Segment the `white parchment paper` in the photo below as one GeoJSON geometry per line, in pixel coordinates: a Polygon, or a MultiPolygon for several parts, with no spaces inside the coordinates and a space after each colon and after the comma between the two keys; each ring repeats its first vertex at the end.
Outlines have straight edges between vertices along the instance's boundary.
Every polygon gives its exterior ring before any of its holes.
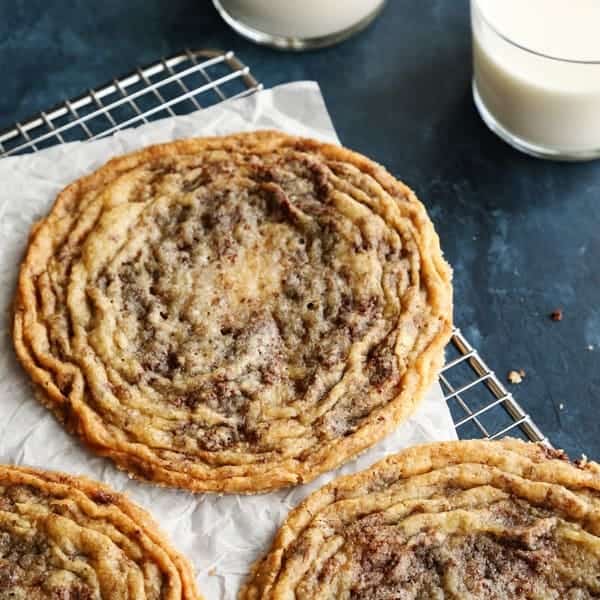
{"type": "Polygon", "coordinates": [[[272,128],[333,142],[338,140],[317,84],[313,82],[301,82],[282,86],[241,99],[229,101],[187,116],[165,119],[94,142],[76,142],[28,155],[0,159],[0,309],[2,317],[0,335],[0,461],[41,467],[90,476],[124,492],[151,512],[174,543],[194,564],[201,589],[207,599],[233,600],[253,561],[268,549],[272,536],[290,509],[308,494],[336,476],[361,470],[388,454],[415,443],[456,438],[451,418],[438,385],[431,391],[414,416],[386,439],[356,460],[308,485],[273,493],[254,496],[193,495],[182,491],[168,490],[130,480],[107,460],[92,455],[75,439],[66,434],[49,413],[35,399],[27,377],[17,364],[10,335],[10,310],[19,264],[26,246],[29,229],[35,220],[46,214],[57,193],[68,183],[98,167],[111,157],[150,144],[188,136],[214,135],[265,128],[272,128]]]}

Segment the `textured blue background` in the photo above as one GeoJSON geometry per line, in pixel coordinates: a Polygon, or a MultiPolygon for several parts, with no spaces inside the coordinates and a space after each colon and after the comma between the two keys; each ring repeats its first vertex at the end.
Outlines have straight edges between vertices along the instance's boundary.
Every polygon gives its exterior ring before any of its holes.
{"type": "Polygon", "coordinates": [[[0,0],[0,126],[5,126],[129,70],[187,47],[233,49],[267,86],[302,78],[319,81],[343,143],[375,158],[417,190],[437,224],[445,251],[455,270],[456,321],[503,379],[510,368],[525,369],[528,377],[512,390],[554,442],[574,454],[582,452],[600,458],[596,405],[600,394],[600,307],[598,303],[600,276],[600,164],[555,164],[528,158],[510,149],[488,132],[474,110],[470,94],[470,42],[467,0],[392,0],[379,20],[363,34],[332,49],[300,55],[285,54],[253,46],[235,35],[221,22],[208,0],[105,0],[101,2],[54,0],[0,0]],[[547,314],[558,305],[564,308],[564,321],[554,324],[547,314]]]}

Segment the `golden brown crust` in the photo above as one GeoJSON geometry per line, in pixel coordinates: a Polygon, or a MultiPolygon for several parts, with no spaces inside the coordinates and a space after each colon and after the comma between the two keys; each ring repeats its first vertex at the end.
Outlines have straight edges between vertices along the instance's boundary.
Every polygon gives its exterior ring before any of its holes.
{"type": "Polygon", "coordinates": [[[271,600],[287,598],[353,598],[387,600],[394,598],[592,598],[598,595],[600,570],[600,475],[596,463],[574,464],[565,459],[565,455],[541,446],[508,439],[498,442],[476,441],[450,442],[416,446],[380,462],[364,472],[339,478],[311,495],[289,515],[276,536],[268,554],[255,564],[250,578],[239,594],[240,600],[271,600]]]}
{"type": "Polygon", "coordinates": [[[0,596],[33,600],[47,598],[77,598],[84,600],[98,598],[149,600],[201,600],[189,562],[172,548],[149,514],[109,487],[86,478],[24,467],[0,465],[0,596]]]}
{"type": "Polygon", "coordinates": [[[407,417],[436,378],[451,331],[452,298],[449,269],[442,257],[437,236],[425,210],[413,192],[368,158],[339,147],[268,131],[218,138],[190,139],[154,146],[114,159],[94,173],[71,184],[58,197],[49,215],[34,228],[20,273],[14,320],[14,341],[19,360],[42,391],[42,402],[90,447],[140,479],[196,491],[257,492],[308,481],[373,445],[407,417]]]}

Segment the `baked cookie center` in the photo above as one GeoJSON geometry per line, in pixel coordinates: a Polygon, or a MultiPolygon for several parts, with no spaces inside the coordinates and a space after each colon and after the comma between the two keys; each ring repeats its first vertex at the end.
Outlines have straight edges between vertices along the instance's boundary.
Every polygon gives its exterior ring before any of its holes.
{"type": "Polygon", "coordinates": [[[391,335],[400,311],[398,295],[407,284],[401,238],[377,216],[343,198],[336,209],[330,187],[323,185],[323,167],[297,161],[287,170],[246,167],[241,176],[222,175],[234,169],[195,167],[151,177],[143,176],[129,191],[129,202],[111,207],[100,217],[108,223],[127,222],[128,228],[98,227],[89,234],[82,251],[95,252],[93,269],[84,272],[88,308],[80,353],[84,369],[89,363],[88,350],[99,358],[106,374],[107,391],[94,395],[99,410],[135,440],[192,453],[254,448],[258,453],[274,451],[297,456],[318,440],[348,435],[371,410],[388,398],[400,378],[391,335]],[[366,373],[347,373],[352,352],[366,373]],[[285,428],[289,431],[283,446],[277,431],[285,428]],[[378,385],[380,392],[369,399],[370,392],[378,385]],[[101,262],[97,248],[104,248],[101,262]]]}
{"type": "Polygon", "coordinates": [[[79,557],[69,556],[60,550],[60,546],[51,544],[42,534],[34,523],[25,525],[22,518],[19,524],[0,509],[0,598],[19,600],[39,600],[65,598],[88,600],[94,600],[98,597],[86,571],[86,563],[79,557]],[[62,559],[73,562],[68,566],[62,559]]]}
{"type": "Polygon", "coordinates": [[[437,520],[439,528],[422,528],[410,536],[405,530],[410,527],[410,518],[400,528],[379,523],[378,517],[361,520],[354,525],[349,544],[352,548],[350,598],[365,600],[386,600],[430,598],[498,600],[527,598],[572,599],[594,598],[600,591],[600,581],[590,573],[600,569],[599,556],[564,533],[570,527],[543,511],[528,510],[525,506],[508,501],[495,504],[488,510],[482,510],[473,523],[479,520],[486,523],[485,531],[467,532],[458,527],[455,531],[444,531],[443,524],[462,519],[462,515],[449,514],[437,520]]]}

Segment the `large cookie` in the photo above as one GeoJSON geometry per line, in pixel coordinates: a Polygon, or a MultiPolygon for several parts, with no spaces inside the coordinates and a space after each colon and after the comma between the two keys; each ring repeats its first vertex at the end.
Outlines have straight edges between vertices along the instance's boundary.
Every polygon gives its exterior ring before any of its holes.
{"type": "Polygon", "coordinates": [[[128,600],[200,600],[189,563],[169,546],[148,514],[109,488],[88,479],[25,468],[0,465],[0,598],[16,600],[128,600]]]}
{"type": "Polygon", "coordinates": [[[337,598],[371,600],[464,599],[497,599],[582,600],[600,597],[600,466],[594,463],[575,465],[564,459],[562,453],[514,440],[500,442],[468,441],[417,446],[380,462],[365,472],[341,478],[311,495],[290,514],[280,530],[268,555],[256,565],[251,579],[240,595],[240,600],[271,600],[287,598],[315,600],[337,598]]]}
{"type": "Polygon", "coordinates": [[[21,270],[15,306],[14,339],[19,359],[42,391],[41,399],[63,423],[95,450],[139,478],[196,491],[258,492],[307,481],[373,445],[409,415],[436,377],[451,330],[451,272],[442,257],[437,236],[423,206],[409,189],[372,161],[342,148],[272,132],[260,132],[219,138],[185,140],[149,148],[113,160],[94,173],[70,185],[59,196],[50,214],[34,228],[21,270]]]}

